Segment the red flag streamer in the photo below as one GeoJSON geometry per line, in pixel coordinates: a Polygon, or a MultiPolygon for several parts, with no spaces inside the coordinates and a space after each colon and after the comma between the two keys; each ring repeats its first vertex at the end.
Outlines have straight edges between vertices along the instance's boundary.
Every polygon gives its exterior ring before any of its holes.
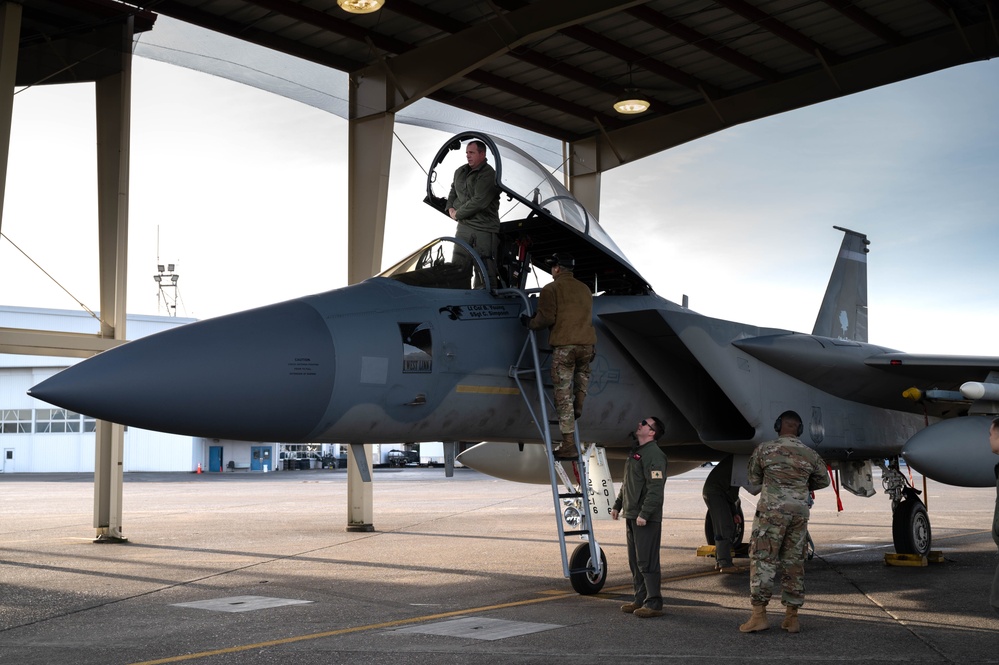
{"type": "Polygon", "coordinates": [[[831,483],[835,493],[837,502],[837,508],[838,512],[842,512],[844,510],[837,482],[834,474],[831,465],[827,463],[827,470],[830,476],[831,483]]]}

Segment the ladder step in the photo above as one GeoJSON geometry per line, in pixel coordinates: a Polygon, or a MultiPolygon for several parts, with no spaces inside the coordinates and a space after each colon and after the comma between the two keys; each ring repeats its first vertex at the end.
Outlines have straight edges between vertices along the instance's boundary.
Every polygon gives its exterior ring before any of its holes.
{"type": "Polygon", "coordinates": [[[590,534],[590,530],[586,529],[587,530],[578,530],[564,531],[565,536],[588,535],[590,534]]]}
{"type": "Polygon", "coordinates": [[[570,492],[568,493],[558,493],[559,498],[583,498],[583,492],[570,492]]]}

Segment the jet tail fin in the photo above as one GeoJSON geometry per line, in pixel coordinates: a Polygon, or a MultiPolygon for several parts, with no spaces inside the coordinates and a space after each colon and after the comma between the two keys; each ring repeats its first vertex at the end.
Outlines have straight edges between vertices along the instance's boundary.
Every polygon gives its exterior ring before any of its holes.
{"type": "Polygon", "coordinates": [[[860,342],[868,342],[867,254],[869,242],[865,235],[845,228],[833,226],[845,233],[812,333],[819,336],[843,339],[860,342]]]}

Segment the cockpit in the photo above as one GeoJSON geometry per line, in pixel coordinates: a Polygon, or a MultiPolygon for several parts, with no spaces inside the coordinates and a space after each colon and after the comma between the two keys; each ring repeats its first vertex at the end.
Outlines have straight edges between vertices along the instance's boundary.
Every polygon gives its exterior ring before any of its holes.
{"type": "MultiPolygon", "coordinates": [[[[575,259],[574,276],[590,286],[594,293],[635,294],[650,293],[651,289],[591,214],[570,194],[554,175],[520,148],[502,139],[475,132],[467,132],[452,137],[437,152],[428,175],[426,203],[446,215],[445,206],[455,170],[465,163],[463,145],[474,139],[486,144],[488,162],[494,168],[500,195],[500,243],[495,258],[496,283],[493,288],[525,288],[530,269],[550,272],[545,260],[555,253],[570,253],[575,259]]],[[[380,275],[416,286],[463,289],[487,287],[486,268],[478,252],[458,238],[440,238],[424,246],[380,275]]]]}
{"type": "Polygon", "coordinates": [[[484,274],[485,267],[480,257],[466,243],[454,238],[440,238],[425,245],[411,255],[384,271],[378,276],[387,277],[412,286],[445,289],[459,289],[486,288],[482,278],[475,279],[476,273],[480,275],[484,274]]]}

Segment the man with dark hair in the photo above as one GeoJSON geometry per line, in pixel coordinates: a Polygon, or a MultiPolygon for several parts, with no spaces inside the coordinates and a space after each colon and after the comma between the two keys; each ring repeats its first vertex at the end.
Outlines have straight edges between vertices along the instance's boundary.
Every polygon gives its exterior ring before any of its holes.
{"type": "Polygon", "coordinates": [[[804,604],[804,552],[806,544],[809,513],[809,493],[830,485],[825,464],[819,455],[799,440],[804,425],[801,418],[795,411],[785,411],[775,420],[774,428],[778,435],[778,439],[760,444],[751,455],[748,467],[748,481],[762,486],[756,510],[750,547],[750,582],[752,617],[739,627],[740,632],[755,632],[769,629],[766,609],[772,594],[778,567],[782,569],[782,602],[787,610],[781,627],[791,633],[800,632],[797,611],[804,604]]]}
{"type": "Polygon", "coordinates": [[[562,439],[558,447],[553,448],[553,455],[560,459],[573,459],[577,456],[574,421],[581,417],[591,373],[590,364],[595,355],[596,334],[592,321],[592,295],[588,286],[573,277],[574,258],[566,253],[556,253],[548,260],[554,280],[543,288],[539,296],[537,311],[533,318],[525,318],[524,323],[533,330],[549,329],[549,344],[552,348],[551,365],[554,398],[562,439]]]}
{"type": "Polygon", "coordinates": [[[472,140],[466,146],[466,164],[456,170],[446,205],[446,212],[457,222],[456,237],[466,242],[482,257],[487,269],[489,280],[488,288],[496,287],[496,255],[498,251],[498,233],[500,229],[499,209],[499,190],[496,180],[496,171],[487,163],[486,146],[482,141],[472,140]]]}
{"type": "Polygon", "coordinates": [[[626,461],[622,486],[611,512],[612,519],[617,520],[621,514],[625,516],[629,566],[633,577],[634,600],[622,606],[621,611],[642,618],[663,616],[660,557],[663,505],[667,463],[666,456],[657,444],[665,429],[661,419],[653,417],[643,419],[633,434],[636,444],[631,450],[626,461]]]}

